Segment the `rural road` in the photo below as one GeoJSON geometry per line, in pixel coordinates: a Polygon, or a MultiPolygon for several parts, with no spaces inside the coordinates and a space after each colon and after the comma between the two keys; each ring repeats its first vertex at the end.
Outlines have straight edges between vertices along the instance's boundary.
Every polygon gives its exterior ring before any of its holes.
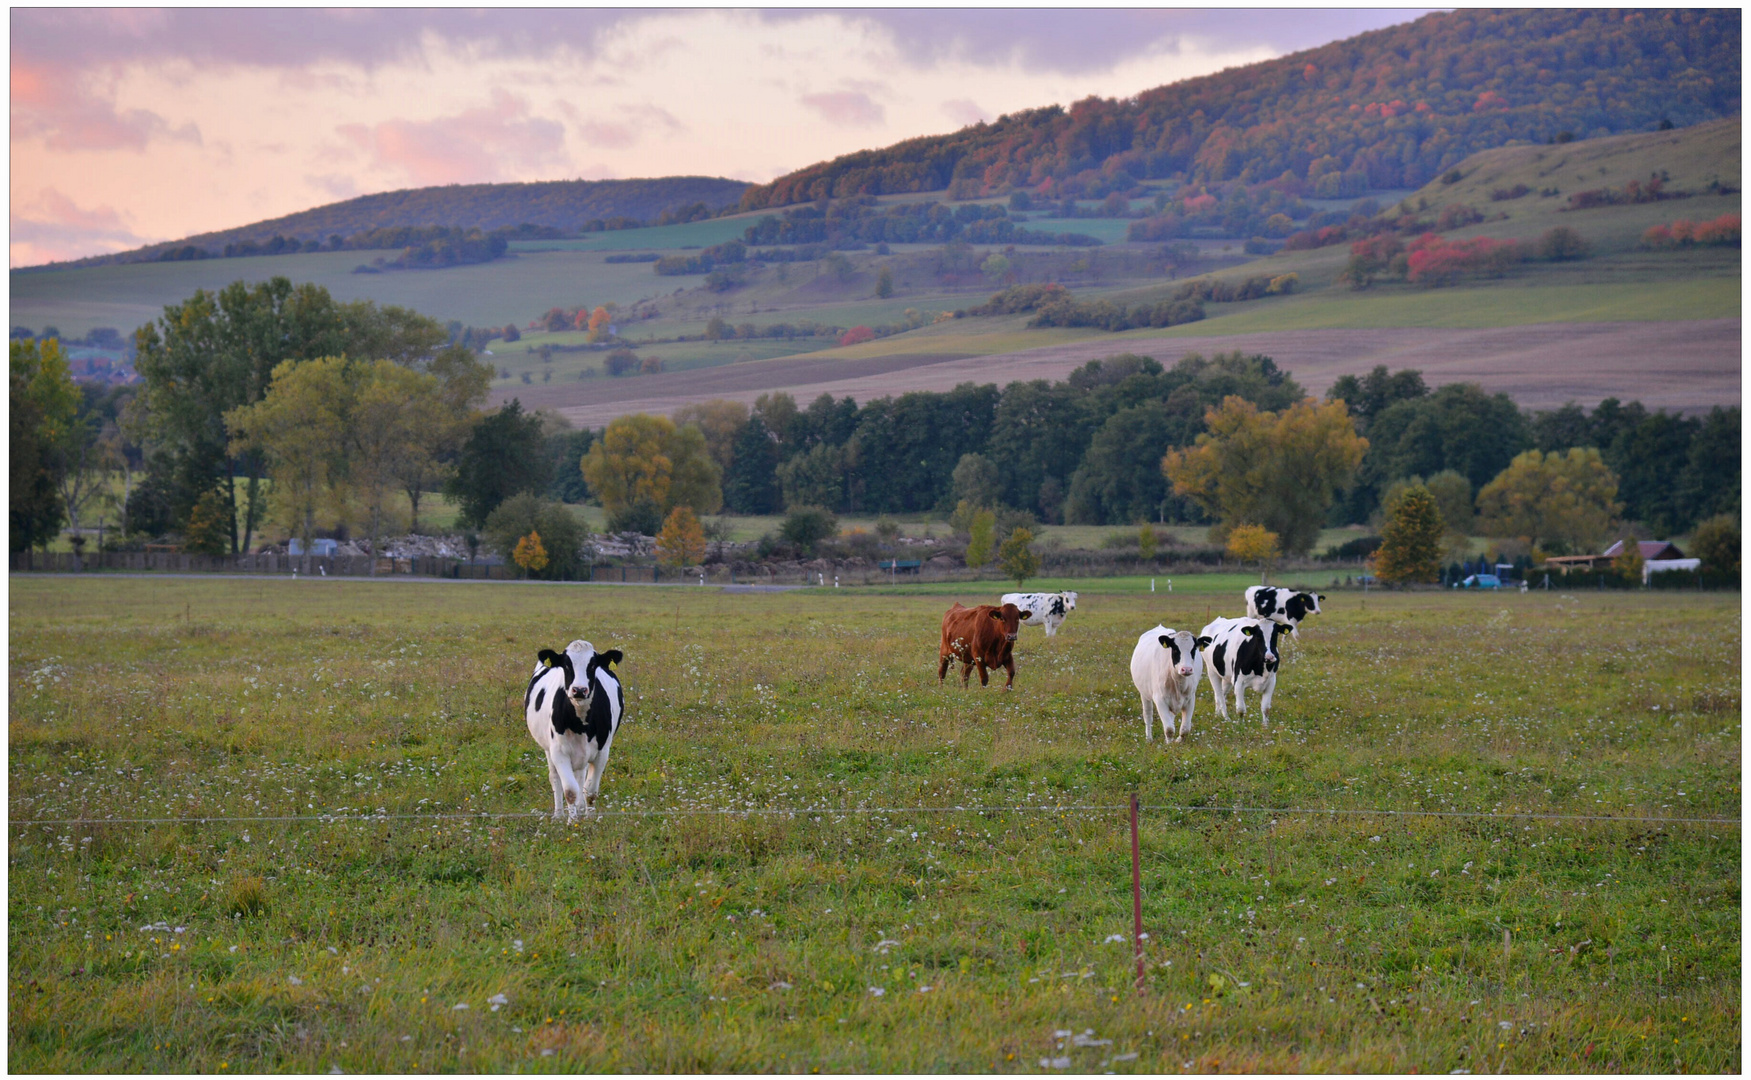
{"type": "Polygon", "coordinates": [[[757,361],[651,376],[501,392],[498,398],[521,397],[526,408],[553,408],[579,426],[599,427],[631,411],[667,414],[685,404],[721,397],[750,403],[761,393],[785,389],[804,404],[823,393],[866,400],[917,390],[943,391],[967,381],[1003,385],[1015,380],[1060,379],[1086,361],[1128,351],[1151,355],[1169,366],[1187,352],[1240,351],[1270,355],[1311,394],[1321,395],[1343,374],[1364,372],[1376,365],[1420,369],[1431,386],[1468,381],[1510,394],[1522,407],[1551,408],[1572,400],[1589,407],[1608,397],[1639,400],[1649,407],[1697,414],[1717,405],[1739,405],[1741,398],[1741,318],[1668,322],[1556,323],[1464,330],[1425,328],[1329,329],[1251,333],[1224,336],[1098,339],[989,356],[904,355],[862,360],[821,358],[757,361]]]}

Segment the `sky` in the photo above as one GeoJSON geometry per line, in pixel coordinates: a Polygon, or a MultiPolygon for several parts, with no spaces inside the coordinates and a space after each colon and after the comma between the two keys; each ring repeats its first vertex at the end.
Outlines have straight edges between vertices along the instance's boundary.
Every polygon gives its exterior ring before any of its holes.
{"type": "Polygon", "coordinates": [[[271,218],[363,194],[446,183],[706,175],[760,182],[841,154],[959,128],[1010,112],[1097,96],[1115,98],[1418,18],[1424,9],[1228,11],[1181,9],[605,9],[25,9],[11,8],[10,259],[14,267],[117,251],[271,218]]]}

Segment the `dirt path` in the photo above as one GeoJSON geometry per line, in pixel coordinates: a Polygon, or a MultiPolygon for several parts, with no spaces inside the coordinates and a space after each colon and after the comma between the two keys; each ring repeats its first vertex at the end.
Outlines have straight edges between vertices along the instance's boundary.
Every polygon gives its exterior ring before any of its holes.
{"type": "Polygon", "coordinates": [[[1270,355],[1309,392],[1320,396],[1343,374],[1364,372],[1378,364],[1421,370],[1431,387],[1466,380],[1509,394],[1524,407],[1551,408],[1572,400],[1590,407],[1608,396],[1639,400],[1649,407],[1700,413],[1715,405],[1739,405],[1741,397],[1741,322],[1740,318],[1676,322],[1558,323],[1473,330],[1415,328],[1306,330],[1202,337],[1099,339],[990,356],[911,355],[859,360],[820,358],[759,361],[631,379],[504,391],[500,398],[521,397],[526,408],[553,408],[581,426],[597,427],[627,412],[670,413],[681,405],[719,397],[750,402],[761,393],[785,389],[805,404],[823,392],[860,401],[917,390],[942,391],[966,381],[1003,385],[1015,380],[1060,379],[1086,361],[1127,351],[1150,355],[1169,365],[1188,352],[1240,351],[1270,355]]]}

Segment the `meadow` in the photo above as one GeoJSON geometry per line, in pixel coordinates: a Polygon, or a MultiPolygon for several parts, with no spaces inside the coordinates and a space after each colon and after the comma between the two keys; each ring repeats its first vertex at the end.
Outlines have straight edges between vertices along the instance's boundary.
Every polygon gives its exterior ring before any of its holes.
{"type": "Polygon", "coordinates": [[[1736,595],[1411,593],[1334,596],[1288,651],[1270,725],[1215,716],[1206,684],[1186,743],[1144,742],[1126,664],[1138,633],[1158,621],[1185,627],[1239,607],[1239,594],[1147,595],[1090,584],[1059,638],[1024,628],[1014,692],[935,682],[937,623],[949,596],[901,589],[734,595],[707,588],[14,577],[9,594],[9,1068],[14,1071],[837,1071],[1160,1072],[1258,1070],[1736,1072],[1740,1070],[1740,628],[1736,595]],[[580,637],[624,650],[629,711],[602,789],[603,818],[569,827],[548,822],[549,787],[518,708],[535,652],[580,637]],[[1146,989],[1133,990],[1126,796],[1141,794],[1146,989]],[[107,823],[104,818],[256,818],[176,824],[107,823]],[[1479,813],[1476,817],[1384,816],[1384,809],[1479,813]]]}

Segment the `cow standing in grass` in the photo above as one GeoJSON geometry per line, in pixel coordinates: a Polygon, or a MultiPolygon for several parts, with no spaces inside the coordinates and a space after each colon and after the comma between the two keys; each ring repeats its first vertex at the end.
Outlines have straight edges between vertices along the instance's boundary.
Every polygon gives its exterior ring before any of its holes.
{"type": "Polygon", "coordinates": [[[1269,620],[1288,628],[1292,637],[1299,641],[1298,626],[1307,615],[1320,613],[1319,605],[1325,596],[1316,593],[1275,587],[1253,586],[1244,591],[1249,618],[1269,620]]]}
{"type": "Polygon", "coordinates": [[[1164,729],[1164,741],[1180,742],[1191,729],[1198,683],[1201,677],[1203,657],[1199,651],[1210,646],[1210,637],[1194,637],[1189,631],[1178,631],[1159,625],[1139,636],[1131,661],[1131,673],[1140,697],[1146,740],[1152,740],[1151,711],[1152,703],[1164,729]]]}
{"type": "Polygon", "coordinates": [[[1018,593],[1004,594],[999,603],[1012,604],[1030,613],[1022,622],[1032,625],[1044,625],[1046,636],[1053,637],[1070,612],[1076,609],[1078,593],[1072,591],[1059,593],[1018,593]]]}
{"type": "Polygon", "coordinates": [[[586,817],[594,813],[597,795],[615,734],[624,717],[624,691],[610,667],[624,658],[618,649],[598,653],[588,641],[574,640],[562,653],[543,648],[525,694],[525,720],[531,735],[544,752],[554,799],[553,818],[574,821],[581,806],[586,817]]]}
{"type": "Polygon", "coordinates": [[[1009,673],[1004,689],[1012,689],[1015,675],[1013,649],[1021,622],[1029,617],[1030,612],[1018,609],[1014,604],[1006,603],[1001,606],[988,605],[966,608],[957,602],[943,617],[940,648],[939,683],[945,680],[950,663],[958,660],[963,666],[962,678],[964,687],[968,685],[972,669],[977,666],[983,687],[989,684],[989,670],[1002,667],[1009,673]]]}
{"type": "Polygon", "coordinates": [[[1283,629],[1283,624],[1255,618],[1236,619],[1218,618],[1202,629],[1200,636],[1212,641],[1206,653],[1206,664],[1218,714],[1227,719],[1227,695],[1232,692],[1238,714],[1244,717],[1246,710],[1244,694],[1248,688],[1261,692],[1259,712],[1264,726],[1269,724],[1268,711],[1273,699],[1279,664],[1277,641],[1283,629]]]}

